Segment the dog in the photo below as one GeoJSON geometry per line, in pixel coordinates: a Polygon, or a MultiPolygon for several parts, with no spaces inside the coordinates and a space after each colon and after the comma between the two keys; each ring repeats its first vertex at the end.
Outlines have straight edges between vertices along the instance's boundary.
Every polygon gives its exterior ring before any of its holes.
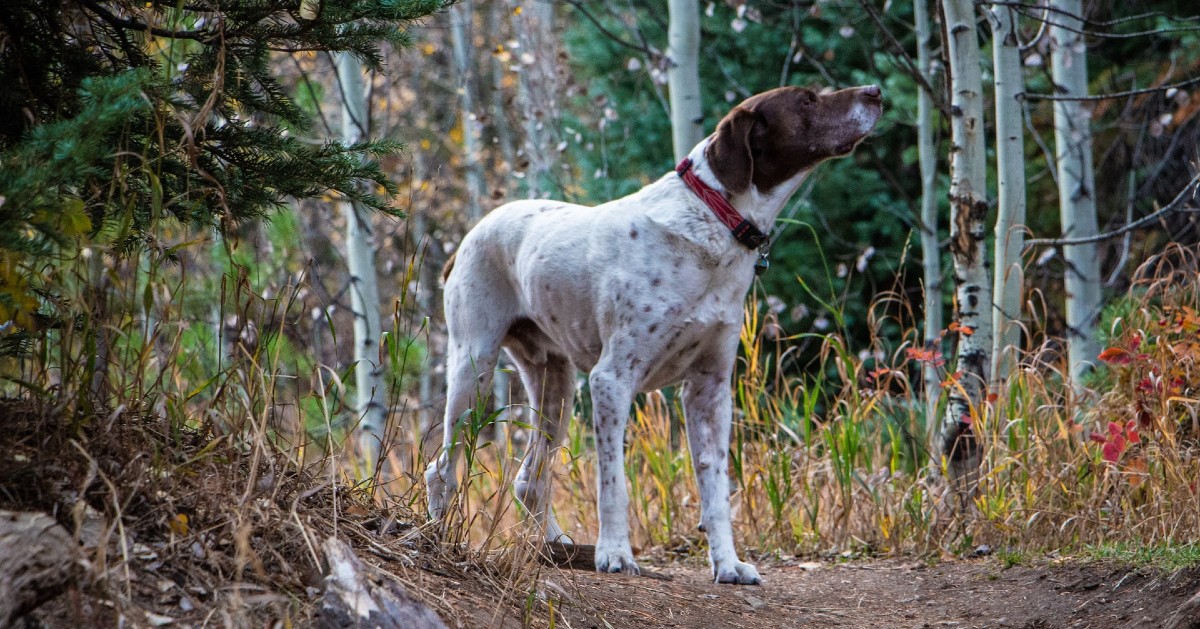
{"type": "Polygon", "coordinates": [[[701,499],[700,530],[707,534],[712,575],[717,583],[760,584],[754,565],[740,561],[735,551],[731,519],[728,455],[732,418],[732,385],[745,297],[758,269],[765,267],[768,229],[805,177],[822,161],[849,154],[871,132],[882,112],[881,88],[873,85],[823,93],[797,87],[783,87],[753,96],[731,110],[675,170],[631,195],[592,208],[548,199],[509,202],[484,217],[465,237],[445,269],[444,305],[448,334],[444,449],[425,471],[431,519],[443,518],[458,483],[456,465],[461,448],[455,426],[489,387],[500,349],[508,351],[528,393],[536,431],[514,484],[514,494],[549,541],[566,540],[551,507],[551,453],[560,445],[572,411],[577,370],[588,372],[597,450],[599,534],[595,549],[595,569],[601,572],[639,574],[628,538],[628,499],[624,469],[624,433],[634,394],[682,383],[687,437],[701,499]]]}

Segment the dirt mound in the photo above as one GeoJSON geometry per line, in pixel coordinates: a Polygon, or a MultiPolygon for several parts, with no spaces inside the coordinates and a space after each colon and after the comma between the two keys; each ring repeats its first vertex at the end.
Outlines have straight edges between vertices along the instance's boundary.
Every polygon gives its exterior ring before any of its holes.
{"type": "MultiPolygon", "coordinates": [[[[364,488],[350,487],[302,472],[265,445],[173,426],[160,419],[119,411],[79,419],[63,418],[56,410],[21,400],[0,400],[4,428],[0,437],[0,510],[46,513],[79,542],[84,551],[87,576],[69,591],[31,614],[30,626],[77,627],[192,625],[245,626],[311,626],[319,608],[326,567],[320,545],[331,536],[346,541],[365,560],[414,593],[423,591],[426,576],[479,589],[495,589],[496,571],[453,546],[434,544],[431,532],[413,524],[418,519],[401,505],[383,509],[371,502],[364,488]]],[[[485,613],[457,603],[450,596],[429,599],[429,604],[445,619],[485,613]]],[[[496,603],[477,606],[490,617],[496,603]]]]}

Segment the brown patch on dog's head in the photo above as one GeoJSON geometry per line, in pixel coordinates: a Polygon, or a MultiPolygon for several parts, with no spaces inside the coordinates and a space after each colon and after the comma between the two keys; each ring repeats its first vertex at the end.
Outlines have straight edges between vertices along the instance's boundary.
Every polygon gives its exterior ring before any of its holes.
{"type": "Polygon", "coordinates": [[[806,88],[782,87],[753,96],[736,107],[719,123],[713,139],[706,149],[706,157],[720,183],[730,192],[745,192],[752,183],[762,192],[769,191],[785,181],[827,159],[848,154],[870,133],[882,111],[881,90],[873,85],[820,94],[806,88]]]}

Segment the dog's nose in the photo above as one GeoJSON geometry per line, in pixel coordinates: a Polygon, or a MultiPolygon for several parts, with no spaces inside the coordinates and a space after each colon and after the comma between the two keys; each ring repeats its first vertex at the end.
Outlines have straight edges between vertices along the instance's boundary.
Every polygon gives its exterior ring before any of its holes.
{"type": "Polygon", "coordinates": [[[881,99],[881,90],[879,86],[874,84],[872,85],[864,86],[862,89],[862,93],[868,97],[874,99],[881,99]]]}

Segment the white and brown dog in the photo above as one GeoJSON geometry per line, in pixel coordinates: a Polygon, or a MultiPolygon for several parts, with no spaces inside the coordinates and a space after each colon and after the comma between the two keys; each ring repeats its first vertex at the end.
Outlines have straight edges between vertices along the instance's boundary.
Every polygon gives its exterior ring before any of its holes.
{"type": "Polygon", "coordinates": [[[430,516],[442,518],[458,481],[455,469],[461,446],[456,426],[490,383],[501,347],[507,350],[517,366],[535,412],[537,431],[515,482],[515,493],[551,542],[564,537],[551,508],[551,452],[560,445],[573,405],[576,370],[588,371],[598,454],[599,536],[594,553],[597,571],[638,573],[628,537],[624,436],[633,395],[682,382],[686,430],[701,498],[701,530],[707,532],[712,573],[719,583],[757,584],[761,580],[754,566],[739,560],[734,547],[727,462],[732,416],[731,379],[735,365],[744,299],[755,275],[764,235],[806,175],[821,161],[848,154],[871,132],[882,111],[881,90],[873,85],[821,94],[790,86],[753,96],[732,110],[675,171],[631,195],[593,208],[542,199],[512,202],[493,211],[468,233],[447,269],[444,300],[449,337],[444,451],[426,470],[430,516]]]}

